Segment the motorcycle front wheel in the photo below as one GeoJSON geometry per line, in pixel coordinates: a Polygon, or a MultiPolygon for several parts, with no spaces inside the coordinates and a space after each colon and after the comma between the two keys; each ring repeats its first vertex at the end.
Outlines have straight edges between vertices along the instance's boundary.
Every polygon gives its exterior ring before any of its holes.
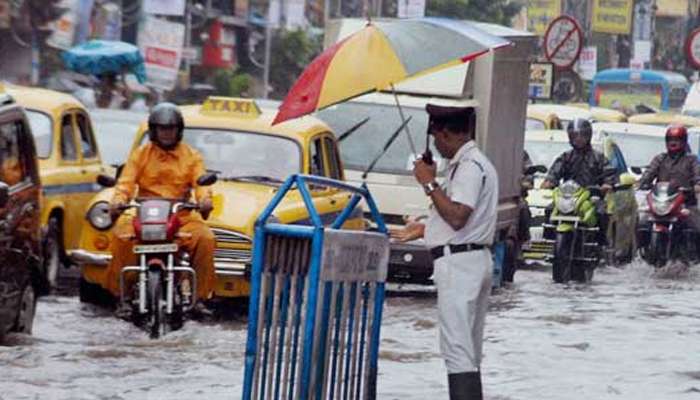
{"type": "Polygon", "coordinates": [[[573,234],[572,232],[557,232],[555,241],[554,252],[554,256],[552,264],[552,278],[555,283],[565,283],[571,280],[572,258],[573,234]]]}
{"type": "Polygon", "coordinates": [[[665,232],[661,232],[653,231],[651,235],[649,246],[649,258],[650,262],[654,267],[659,268],[663,267],[666,263],[668,261],[667,256],[668,234],[665,232]]]}
{"type": "Polygon", "coordinates": [[[149,314],[147,328],[151,339],[156,339],[160,337],[164,331],[164,325],[165,321],[164,314],[164,303],[162,298],[163,288],[160,270],[156,269],[152,270],[149,270],[147,280],[147,292],[148,308],[149,314]]]}

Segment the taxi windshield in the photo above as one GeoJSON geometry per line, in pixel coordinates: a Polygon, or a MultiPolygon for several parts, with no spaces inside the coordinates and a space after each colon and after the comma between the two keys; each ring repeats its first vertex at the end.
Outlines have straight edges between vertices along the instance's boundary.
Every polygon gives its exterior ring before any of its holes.
{"type": "Polygon", "coordinates": [[[277,180],[284,181],[289,175],[301,172],[301,151],[299,145],[291,139],[276,136],[246,132],[197,128],[185,128],[183,140],[202,154],[206,169],[220,171],[220,175],[223,179],[244,176],[254,176],[271,178],[277,180]]]}
{"type": "Polygon", "coordinates": [[[27,118],[31,128],[32,134],[34,138],[36,147],[37,155],[40,158],[48,158],[51,152],[52,140],[52,127],[51,118],[47,115],[41,112],[25,109],[27,118]]]}

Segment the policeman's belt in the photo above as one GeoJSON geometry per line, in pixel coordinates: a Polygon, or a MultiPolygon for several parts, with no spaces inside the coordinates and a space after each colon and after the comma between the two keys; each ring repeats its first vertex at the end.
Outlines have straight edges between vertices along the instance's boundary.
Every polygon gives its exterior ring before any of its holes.
{"type": "Polygon", "coordinates": [[[473,251],[488,248],[489,246],[482,244],[478,244],[468,243],[466,244],[452,244],[441,246],[437,246],[430,249],[433,260],[443,257],[445,255],[444,250],[445,246],[450,248],[450,254],[473,251]]]}

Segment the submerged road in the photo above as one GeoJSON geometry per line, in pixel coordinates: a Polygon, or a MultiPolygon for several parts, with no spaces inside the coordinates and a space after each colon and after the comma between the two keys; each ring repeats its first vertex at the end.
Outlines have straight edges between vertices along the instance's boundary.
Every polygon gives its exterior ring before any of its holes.
{"type": "MultiPolygon", "coordinates": [[[[592,285],[552,285],[548,268],[518,271],[514,287],[492,296],[487,326],[483,370],[486,399],[700,399],[700,265],[691,268],[689,273],[663,278],[653,276],[651,268],[636,262],[621,268],[598,269],[592,285]]],[[[149,340],[146,334],[100,308],[80,304],[76,296],[60,295],[40,299],[33,336],[10,335],[0,349],[0,400],[39,399],[73,400],[92,399],[135,399],[158,400],[240,398],[246,328],[244,320],[207,324],[189,321],[183,329],[157,341],[149,340]]],[[[433,294],[423,292],[415,296],[398,296],[387,299],[380,351],[379,399],[447,399],[445,370],[437,346],[436,300],[433,294]]]]}

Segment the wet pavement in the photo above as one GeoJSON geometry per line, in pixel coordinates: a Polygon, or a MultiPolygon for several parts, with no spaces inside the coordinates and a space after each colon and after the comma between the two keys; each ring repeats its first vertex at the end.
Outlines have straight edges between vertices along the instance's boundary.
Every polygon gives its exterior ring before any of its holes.
{"type": "MultiPolygon", "coordinates": [[[[518,271],[514,287],[493,295],[487,321],[483,376],[486,399],[700,399],[700,265],[687,272],[664,277],[653,276],[651,268],[637,262],[622,268],[599,268],[591,285],[552,285],[548,268],[518,271]]],[[[135,399],[158,400],[240,398],[246,325],[242,320],[208,324],[189,321],[182,330],[155,341],[148,339],[145,333],[100,308],[80,304],[76,296],[49,296],[40,300],[33,336],[10,335],[0,349],[0,400],[31,399],[135,399]]],[[[388,298],[385,309],[378,379],[378,399],[447,399],[445,369],[438,353],[436,305],[434,294],[422,292],[388,298]]]]}

